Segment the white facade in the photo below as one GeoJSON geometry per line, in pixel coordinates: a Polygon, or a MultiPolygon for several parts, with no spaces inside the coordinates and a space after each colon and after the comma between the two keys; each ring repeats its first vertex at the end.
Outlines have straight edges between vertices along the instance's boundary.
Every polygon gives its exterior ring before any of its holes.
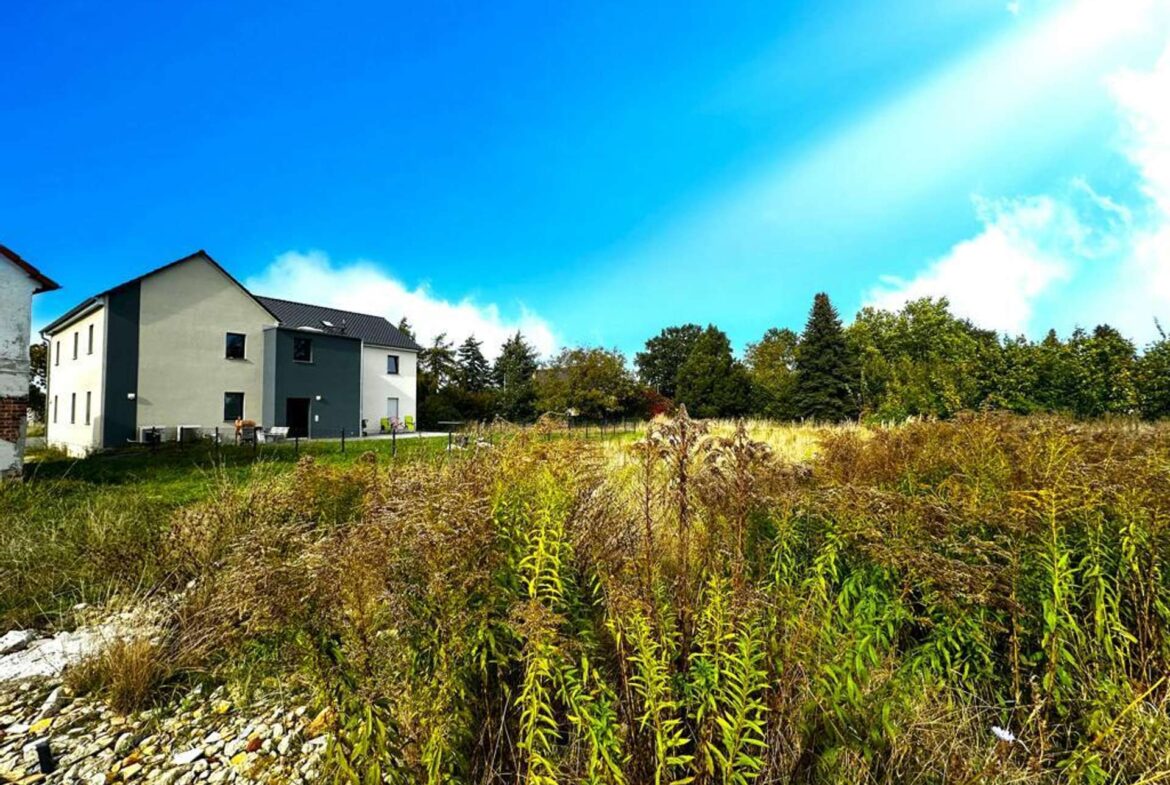
{"type": "Polygon", "coordinates": [[[399,425],[404,424],[408,415],[417,427],[416,397],[417,367],[417,355],[415,351],[365,344],[362,349],[361,400],[361,419],[365,421],[366,434],[375,434],[379,432],[381,419],[391,416],[390,412],[396,409],[399,425]],[[390,373],[389,357],[397,357],[398,373],[390,373]]]}
{"type": "Polygon", "coordinates": [[[264,326],[276,325],[275,319],[244,290],[204,257],[197,257],[186,263],[171,267],[140,281],[139,347],[136,419],[139,427],[197,426],[206,429],[232,427],[232,423],[224,420],[224,395],[228,392],[244,393],[244,419],[261,420],[264,361],[264,326]],[[228,332],[246,335],[244,359],[230,359],[225,356],[225,338],[228,332]]]}
{"type": "Polygon", "coordinates": [[[3,433],[4,438],[0,438],[0,476],[19,474],[23,463],[24,430],[26,426],[22,404],[17,404],[16,399],[25,399],[28,394],[31,298],[38,284],[25,271],[0,256],[0,400],[13,399],[12,407],[21,406],[16,433],[3,433]]]}
{"type": "Polygon", "coordinates": [[[93,311],[65,327],[50,338],[48,361],[49,388],[46,409],[46,431],[48,445],[65,450],[71,456],[83,456],[100,444],[106,341],[106,310],[97,306],[93,311]]]}

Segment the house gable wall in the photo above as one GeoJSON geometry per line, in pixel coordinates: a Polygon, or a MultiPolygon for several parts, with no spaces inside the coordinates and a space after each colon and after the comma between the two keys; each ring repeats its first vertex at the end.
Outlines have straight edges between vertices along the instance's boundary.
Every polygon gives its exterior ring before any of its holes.
{"type": "Polygon", "coordinates": [[[29,354],[31,299],[36,283],[25,271],[8,262],[6,258],[0,257],[0,332],[0,476],[20,474],[22,466],[29,377],[29,354]]]}
{"type": "Polygon", "coordinates": [[[136,400],[136,422],[139,427],[156,426],[172,431],[178,425],[193,425],[208,429],[224,426],[224,393],[244,392],[244,418],[261,420],[264,358],[264,328],[275,320],[245,291],[204,256],[198,254],[190,259],[141,280],[141,293],[136,400]],[[246,345],[244,359],[225,358],[225,340],[227,332],[244,333],[246,345]]]}

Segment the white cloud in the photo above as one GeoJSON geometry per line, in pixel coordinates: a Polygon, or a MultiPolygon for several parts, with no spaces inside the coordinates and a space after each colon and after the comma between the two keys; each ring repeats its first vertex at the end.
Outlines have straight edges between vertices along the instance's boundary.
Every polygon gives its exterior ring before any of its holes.
{"type": "Polygon", "coordinates": [[[515,317],[505,317],[496,303],[479,304],[468,298],[455,302],[438,298],[423,285],[411,289],[372,262],[363,260],[345,264],[335,264],[321,250],[306,253],[288,252],[277,257],[261,274],[248,278],[245,286],[259,294],[385,316],[394,324],[405,315],[424,346],[442,332],[457,343],[473,334],[484,343],[484,352],[490,359],[494,357],[503,341],[518,330],[543,355],[550,355],[559,345],[555,332],[547,321],[521,305],[515,317]]]}
{"type": "Polygon", "coordinates": [[[982,326],[1009,333],[1018,333],[1026,330],[1030,321],[1034,299],[1056,282],[1066,279],[1070,272],[1068,265],[1045,248],[1065,240],[1082,247],[1088,232],[1067,207],[1047,196],[1000,203],[977,199],[977,206],[984,228],[980,234],[955,246],[946,256],[930,264],[922,273],[908,281],[886,276],[882,285],[871,290],[865,298],[868,305],[893,310],[900,308],[907,301],[924,297],[947,297],[953,312],[982,326]]]}
{"type": "Polygon", "coordinates": [[[1066,305],[1075,304],[1074,323],[1089,325],[1107,321],[1141,342],[1154,337],[1154,319],[1170,325],[1170,101],[1170,47],[1169,43],[1154,67],[1147,71],[1126,70],[1106,80],[1123,122],[1123,152],[1131,163],[1143,198],[1131,206],[1098,192],[1084,179],[1074,178],[1066,192],[995,203],[977,201],[984,229],[975,237],[963,241],[908,281],[888,278],[868,293],[868,304],[895,309],[909,299],[925,296],[947,296],[955,312],[981,325],[1009,332],[1026,331],[1030,324],[1037,301],[1068,281],[1066,305]]]}

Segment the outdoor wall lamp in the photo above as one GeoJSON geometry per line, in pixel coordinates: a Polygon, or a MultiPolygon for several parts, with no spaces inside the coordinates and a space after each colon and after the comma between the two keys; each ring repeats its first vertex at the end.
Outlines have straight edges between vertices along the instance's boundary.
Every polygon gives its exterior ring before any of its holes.
{"type": "Polygon", "coordinates": [[[131,392],[127,394],[127,399],[130,400],[135,400],[136,398],[136,393],[132,392],[131,392]]]}
{"type": "Polygon", "coordinates": [[[322,396],[320,395],[316,395],[315,398],[316,401],[320,401],[322,400],[322,396]]]}

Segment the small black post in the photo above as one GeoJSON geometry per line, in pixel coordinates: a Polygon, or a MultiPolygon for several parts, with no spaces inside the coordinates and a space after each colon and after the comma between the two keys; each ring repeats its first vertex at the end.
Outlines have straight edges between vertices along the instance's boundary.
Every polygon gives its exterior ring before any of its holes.
{"type": "Polygon", "coordinates": [[[346,452],[345,439],[345,430],[343,426],[341,429],[341,451],[343,454],[346,452]]]}
{"type": "Polygon", "coordinates": [[[453,430],[449,429],[448,436],[448,451],[451,451],[453,443],[453,430]]]}
{"type": "Polygon", "coordinates": [[[214,430],[214,448],[217,462],[219,460],[220,454],[220,439],[219,428],[217,425],[214,430]]]}
{"type": "Polygon", "coordinates": [[[299,435],[294,436],[294,454],[299,456],[299,435]]]}
{"type": "Polygon", "coordinates": [[[48,774],[54,772],[57,767],[57,762],[51,750],[49,740],[45,739],[37,743],[35,748],[41,773],[48,774]]]}
{"type": "Polygon", "coordinates": [[[392,446],[392,457],[396,456],[396,428],[391,428],[392,446]]]}

